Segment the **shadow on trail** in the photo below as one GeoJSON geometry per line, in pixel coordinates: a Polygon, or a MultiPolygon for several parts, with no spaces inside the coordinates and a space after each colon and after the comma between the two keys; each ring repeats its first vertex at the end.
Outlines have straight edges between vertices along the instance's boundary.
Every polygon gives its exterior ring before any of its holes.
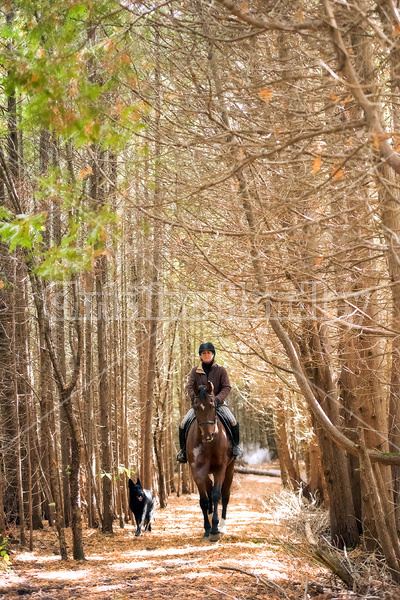
{"type": "MultiPolygon", "coordinates": [[[[23,598],[43,598],[49,600],[95,599],[99,600],[124,599],[182,600],[206,597],[212,600],[229,596],[242,600],[255,599],[257,593],[266,598],[276,595],[253,579],[237,572],[221,570],[219,566],[240,568],[254,575],[262,574],[282,587],[292,586],[294,558],[285,554],[276,542],[279,528],[275,521],[269,498],[280,490],[280,483],[276,478],[236,475],[228,513],[227,532],[216,544],[203,539],[203,521],[197,495],[170,497],[167,509],[158,509],[152,532],[138,538],[134,537],[135,528],[130,525],[122,529],[115,529],[114,535],[102,535],[100,531],[85,530],[85,551],[87,560],[78,563],[72,560],[62,563],[45,542],[36,544],[40,548],[33,553],[21,553],[15,557],[13,569],[8,578],[7,598],[21,598],[21,589],[26,588],[23,598]]],[[[54,533],[52,548],[57,546],[54,533]]],[[[41,542],[39,533],[36,541],[41,542]]]]}

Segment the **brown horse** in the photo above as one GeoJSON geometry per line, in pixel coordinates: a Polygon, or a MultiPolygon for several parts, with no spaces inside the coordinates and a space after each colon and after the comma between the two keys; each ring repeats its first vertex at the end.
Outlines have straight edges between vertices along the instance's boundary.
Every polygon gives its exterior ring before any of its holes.
{"type": "Polygon", "coordinates": [[[234,470],[234,459],[232,453],[232,447],[227,435],[226,431],[217,414],[216,405],[212,384],[208,382],[207,386],[203,385],[199,386],[194,385],[194,399],[192,405],[196,414],[196,418],[189,430],[186,445],[188,461],[200,495],[200,505],[204,518],[204,536],[214,542],[220,538],[220,534],[224,532],[227,507],[229,499],[234,470]],[[220,528],[219,530],[218,505],[222,496],[222,511],[220,528]],[[212,527],[211,527],[208,514],[212,515],[212,527]],[[209,476],[213,474],[213,483],[209,476]]]}

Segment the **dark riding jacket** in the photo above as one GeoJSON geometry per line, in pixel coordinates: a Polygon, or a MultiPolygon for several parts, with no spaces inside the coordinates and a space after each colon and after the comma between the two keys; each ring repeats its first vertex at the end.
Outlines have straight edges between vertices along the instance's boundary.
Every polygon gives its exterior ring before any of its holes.
{"type": "Polygon", "coordinates": [[[210,371],[208,377],[202,367],[202,362],[197,366],[192,369],[189,375],[187,387],[187,391],[192,403],[194,398],[194,393],[193,386],[196,381],[198,386],[203,385],[207,385],[208,380],[214,385],[214,393],[217,401],[217,405],[223,405],[225,400],[231,391],[231,387],[228,375],[226,370],[223,366],[213,363],[210,371]]]}

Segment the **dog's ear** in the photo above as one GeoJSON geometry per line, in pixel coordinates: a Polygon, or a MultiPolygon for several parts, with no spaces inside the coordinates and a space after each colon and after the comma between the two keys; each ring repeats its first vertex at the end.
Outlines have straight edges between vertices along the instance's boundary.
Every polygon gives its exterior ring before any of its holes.
{"type": "Polygon", "coordinates": [[[141,487],[142,487],[139,477],[137,479],[136,485],[140,486],[141,487]]]}
{"type": "Polygon", "coordinates": [[[132,480],[130,478],[129,481],[129,489],[132,490],[134,486],[134,484],[132,480]]]}

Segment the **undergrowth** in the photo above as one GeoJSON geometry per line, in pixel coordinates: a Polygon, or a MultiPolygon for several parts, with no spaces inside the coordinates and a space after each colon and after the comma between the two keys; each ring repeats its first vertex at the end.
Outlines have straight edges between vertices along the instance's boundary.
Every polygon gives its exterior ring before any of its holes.
{"type": "Polygon", "coordinates": [[[288,552],[324,566],[325,570],[324,580],[317,585],[310,581],[309,599],[315,594],[326,593],[332,598],[349,598],[371,600],[375,599],[400,600],[400,594],[398,585],[394,583],[391,577],[384,558],[378,551],[372,553],[365,550],[362,540],[360,546],[350,549],[340,549],[333,544],[330,536],[329,515],[327,509],[315,501],[310,501],[302,496],[301,491],[296,494],[288,490],[284,490],[269,501],[274,507],[274,519],[282,525],[287,534],[279,538],[279,542],[288,552]],[[346,585],[336,573],[336,568],[343,568],[351,580],[351,584],[346,585]],[[326,557],[326,561],[320,559],[326,557]]]}

